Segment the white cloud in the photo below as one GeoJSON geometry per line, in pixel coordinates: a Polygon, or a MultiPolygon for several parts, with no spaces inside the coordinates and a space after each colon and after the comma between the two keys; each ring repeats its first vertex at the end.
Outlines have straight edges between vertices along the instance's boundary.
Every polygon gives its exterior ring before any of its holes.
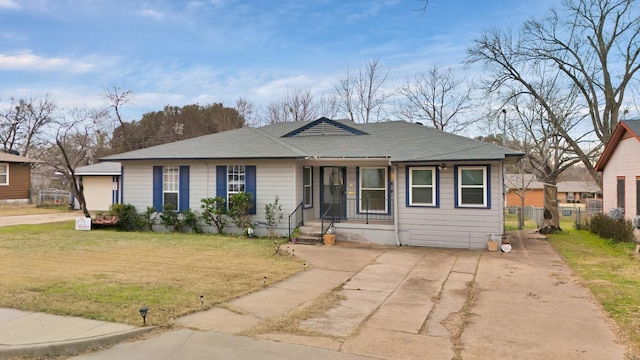
{"type": "Polygon", "coordinates": [[[0,9],[6,9],[4,8],[12,9],[16,9],[20,7],[14,0],[0,0],[0,9]]]}
{"type": "Polygon", "coordinates": [[[164,18],[165,14],[161,12],[151,9],[145,9],[147,10],[143,10],[141,13],[142,16],[151,18],[156,20],[160,20],[164,18]]]}
{"type": "Polygon", "coordinates": [[[95,65],[87,62],[77,61],[68,58],[58,57],[52,57],[48,58],[35,55],[30,52],[23,52],[16,54],[0,54],[0,70],[15,70],[38,71],[61,70],[74,73],[81,73],[89,71],[93,69],[95,65]]]}

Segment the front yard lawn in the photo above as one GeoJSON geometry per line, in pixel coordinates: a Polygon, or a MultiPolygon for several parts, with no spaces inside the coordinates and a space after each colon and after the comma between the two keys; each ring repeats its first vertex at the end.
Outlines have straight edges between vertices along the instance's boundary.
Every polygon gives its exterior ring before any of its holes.
{"type": "Polygon", "coordinates": [[[0,283],[0,306],[25,310],[77,316],[138,325],[142,323],[138,309],[143,306],[150,308],[146,323],[163,326],[171,323],[170,319],[226,302],[237,297],[260,289],[265,286],[281,280],[303,269],[302,261],[290,255],[274,255],[274,239],[249,239],[238,237],[196,234],[118,232],[109,230],[75,231],[73,221],[54,224],[14,226],[0,228],[0,263],[2,267],[2,279],[0,283]]]}
{"type": "Polygon", "coordinates": [[[630,340],[635,348],[636,354],[640,348],[640,259],[635,254],[635,244],[629,243],[614,243],[608,240],[604,240],[588,231],[565,230],[548,236],[549,240],[554,248],[564,257],[572,269],[583,279],[585,284],[604,308],[616,322],[623,336],[630,340]]]}

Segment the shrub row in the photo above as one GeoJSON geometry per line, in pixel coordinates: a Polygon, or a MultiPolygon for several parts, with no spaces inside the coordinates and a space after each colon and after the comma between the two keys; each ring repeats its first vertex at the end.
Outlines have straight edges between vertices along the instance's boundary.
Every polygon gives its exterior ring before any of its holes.
{"type": "Polygon", "coordinates": [[[609,216],[601,214],[597,214],[588,219],[587,219],[580,224],[575,223],[575,228],[581,230],[588,230],[593,233],[604,239],[610,239],[616,242],[634,242],[635,238],[633,232],[633,224],[631,220],[615,219],[609,216]]]}
{"type": "MultiPolygon", "coordinates": [[[[151,231],[156,224],[161,225],[174,232],[181,232],[188,230],[198,233],[203,232],[202,223],[215,227],[218,233],[222,233],[225,226],[230,221],[240,229],[243,229],[245,235],[251,235],[254,225],[249,214],[252,204],[251,194],[242,192],[233,195],[230,199],[230,207],[225,206],[225,199],[220,197],[201,199],[200,210],[187,209],[179,212],[171,205],[165,205],[162,212],[157,213],[154,207],[149,207],[143,212],[138,213],[132,204],[112,204],[109,214],[118,216],[119,220],[116,224],[116,229],[122,231],[151,231]]],[[[265,205],[265,215],[270,235],[273,234],[273,230],[282,219],[281,208],[276,197],[275,203],[265,205]]]]}

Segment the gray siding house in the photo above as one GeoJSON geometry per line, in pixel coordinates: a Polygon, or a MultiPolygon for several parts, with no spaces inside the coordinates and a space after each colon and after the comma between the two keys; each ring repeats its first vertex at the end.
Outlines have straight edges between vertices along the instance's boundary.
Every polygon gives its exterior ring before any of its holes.
{"type": "MultiPolygon", "coordinates": [[[[242,128],[105,157],[104,161],[118,161],[122,164],[120,202],[133,204],[140,212],[152,205],[160,212],[164,203],[171,202],[181,209],[199,209],[201,199],[219,195],[228,199],[233,193],[244,191],[254,195],[253,222],[265,222],[264,207],[278,197],[285,217],[276,231],[285,237],[291,229],[287,217],[293,218],[294,228],[298,222],[332,221],[337,240],[365,241],[382,244],[480,249],[486,247],[486,239],[492,234],[502,235],[504,194],[503,172],[504,164],[517,162],[523,154],[502,147],[451,134],[420,125],[401,121],[358,124],[349,121],[321,118],[315,121],[282,123],[258,128],[242,128]]],[[[257,235],[266,234],[266,229],[256,228],[257,235]]]]}

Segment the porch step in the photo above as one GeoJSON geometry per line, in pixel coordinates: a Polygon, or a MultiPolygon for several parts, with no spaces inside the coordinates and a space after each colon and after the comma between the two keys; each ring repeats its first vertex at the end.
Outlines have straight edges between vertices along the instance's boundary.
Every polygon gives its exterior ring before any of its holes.
{"type": "Polygon", "coordinates": [[[321,227],[313,225],[308,225],[300,226],[299,229],[300,234],[297,238],[297,243],[304,244],[315,245],[319,244],[323,244],[321,232],[321,227]]]}
{"type": "Polygon", "coordinates": [[[317,236],[299,235],[296,242],[297,244],[314,245],[322,245],[323,241],[321,237],[317,236]]]}

